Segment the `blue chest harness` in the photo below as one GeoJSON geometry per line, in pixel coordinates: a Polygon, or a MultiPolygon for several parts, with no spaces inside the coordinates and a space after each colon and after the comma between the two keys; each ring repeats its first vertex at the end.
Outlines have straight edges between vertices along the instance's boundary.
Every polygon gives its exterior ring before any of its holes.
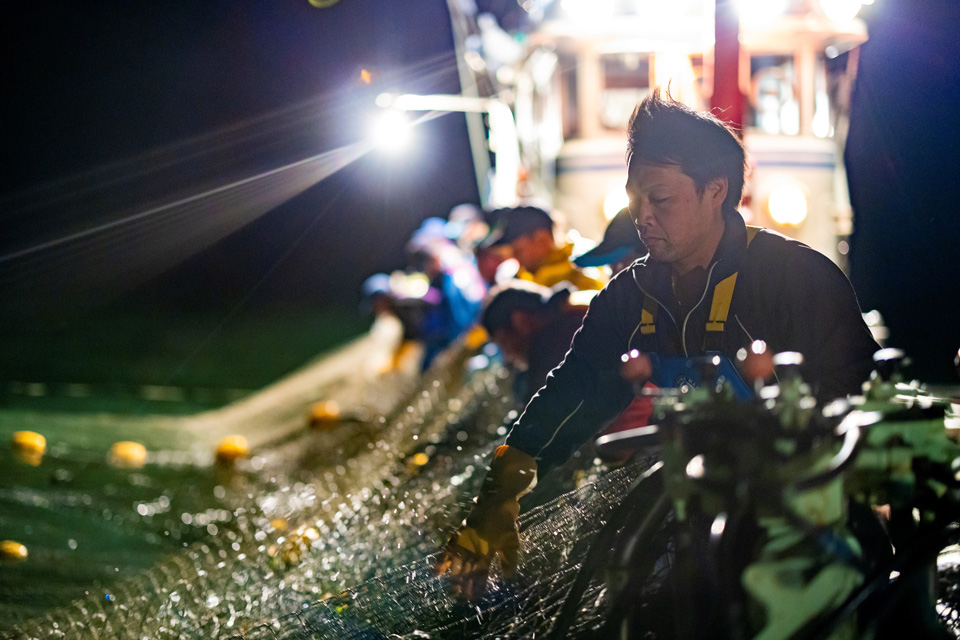
{"type": "Polygon", "coordinates": [[[656,354],[649,354],[653,367],[652,383],[661,388],[675,388],[684,391],[694,388],[699,388],[704,382],[702,378],[703,361],[711,357],[718,357],[720,363],[714,366],[717,384],[728,382],[737,398],[741,400],[751,400],[755,394],[742,378],[730,359],[722,354],[708,352],[703,356],[693,358],[680,356],[668,357],[662,357],[656,354]]]}
{"type": "MultiPolygon", "coordinates": [[[[735,272],[715,285],[704,335],[704,354],[694,357],[657,355],[655,345],[656,323],[659,303],[649,295],[645,296],[641,313],[641,323],[639,329],[644,345],[644,350],[651,359],[654,373],[651,382],[662,388],[686,389],[703,385],[702,374],[704,358],[719,357],[719,364],[714,367],[718,383],[728,381],[738,399],[747,400],[754,398],[753,391],[742,378],[731,360],[722,353],[722,339],[735,289],[738,273],[735,272]]],[[[748,248],[760,228],[747,226],[747,244],[748,248]]]]}

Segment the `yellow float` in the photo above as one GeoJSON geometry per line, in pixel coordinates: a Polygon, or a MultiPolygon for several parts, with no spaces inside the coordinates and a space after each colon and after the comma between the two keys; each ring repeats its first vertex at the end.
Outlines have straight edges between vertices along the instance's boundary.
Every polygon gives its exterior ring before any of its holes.
{"type": "Polygon", "coordinates": [[[240,435],[231,435],[225,437],[219,444],[215,453],[217,463],[223,465],[231,465],[238,459],[250,458],[250,449],[246,438],[240,435]]]}
{"type": "Polygon", "coordinates": [[[28,551],[25,545],[18,542],[9,540],[0,541],[0,560],[5,561],[20,561],[25,560],[28,556],[28,551]]]}
{"type": "Polygon", "coordinates": [[[309,417],[310,426],[318,428],[328,428],[333,426],[340,421],[341,414],[339,404],[335,401],[323,401],[314,403],[311,407],[309,417]]]}
{"type": "Polygon", "coordinates": [[[30,431],[18,431],[13,433],[11,441],[11,447],[17,457],[20,461],[33,466],[39,465],[46,450],[46,442],[45,437],[38,433],[30,431]]]}
{"type": "Polygon", "coordinates": [[[113,444],[108,455],[108,463],[112,466],[118,468],[139,468],[143,467],[146,461],[147,453],[145,446],[139,443],[131,441],[120,441],[113,444]]]}

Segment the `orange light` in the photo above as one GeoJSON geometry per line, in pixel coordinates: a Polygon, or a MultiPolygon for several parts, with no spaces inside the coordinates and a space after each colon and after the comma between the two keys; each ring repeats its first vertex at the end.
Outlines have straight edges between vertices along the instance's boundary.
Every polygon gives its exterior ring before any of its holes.
{"type": "Polygon", "coordinates": [[[371,75],[369,71],[365,69],[361,69],[360,76],[362,81],[366,84],[371,84],[371,75]]]}

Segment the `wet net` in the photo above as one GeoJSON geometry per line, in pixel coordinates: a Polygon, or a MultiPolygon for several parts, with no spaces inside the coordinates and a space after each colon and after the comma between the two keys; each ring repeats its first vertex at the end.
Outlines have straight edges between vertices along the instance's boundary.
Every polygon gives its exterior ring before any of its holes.
{"type": "MultiPolygon", "coordinates": [[[[591,543],[639,475],[649,468],[649,459],[612,470],[581,463],[577,472],[551,474],[523,504],[521,535],[525,551],[518,574],[507,581],[494,571],[489,592],[473,604],[449,596],[447,580],[432,575],[435,554],[465,515],[482,479],[491,449],[501,441],[512,409],[509,378],[502,369],[482,356],[462,352],[431,370],[417,389],[389,415],[371,420],[380,427],[354,433],[356,455],[341,459],[329,451],[329,440],[315,437],[288,441],[276,447],[254,481],[245,478],[248,501],[239,503],[216,534],[131,579],[91,589],[90,596],[39,618],[23,622],[0,637],[120,639],[227,638],[234,640],[301,639],[530,638],[547,636],[579,571],[591,543]]],[[[584,591],[577,616],[565,637],[595,637],[609,609],[601,574],[584,591]]]]}
{"type": "MultiPolygon", "coordinates": [[[[494,575],[492,588],[480,602],[469,604],[448,596],[446,580],[432,575],[433,557],[465,515],[484,475],[489,454],[505,433],[504,422],[512,408],[507,373],[484,357],[462,351],[430,371],[421,384],[392,414],[371,420],[380,427],[356,432],[358,454],[345,459],[332,456],[326,439],[316,437],[287,441],[276,447],[254,481],[241,475],[231,481],[246,483],[236,494],[249,496],[249,504],[236,504],[231,518],[222,520],[216,534],[131,579],[92,588],[89,596],[42,617],[22,622],[0,638],[270,638],[523,637],[548,627],[590,541],[642,465],[635,464],[604,475],[580,475],[579,488],[561,481],[536,491],[538,506],[528,506],[520,524],[527,551],[518,576],[507,582],[494,575]]],[[[602,596],[598,587],[588,593],[580,626],[588,626],[599,619],[602,596]]]]}

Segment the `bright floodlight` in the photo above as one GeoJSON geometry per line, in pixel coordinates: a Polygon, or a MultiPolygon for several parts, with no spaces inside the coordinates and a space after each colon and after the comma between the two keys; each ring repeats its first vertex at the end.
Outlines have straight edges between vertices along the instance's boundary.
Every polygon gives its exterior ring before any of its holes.
{"type": "Polygon", "coordinates": [[[838,22],[845,22],[853,19],[857,14],[863,4],[861,0],[820,0],[821,11],[831,20],[838,22]]]}
{"type": "Polygon", "coordinates": [[[571,19],[579,21],[585,20],[592,23],[613,16],[615,9],[615,0],[561,0],[561,8],[571,19]]]}
{"type": "Polygon", "coordinates": [[[390,109],[377,114],[372,121],[370,128],[370,140],[374,146],[384,152],[392,154],[399,153],[408,148],[413,138],[411,122],[402,112],[390,109]]]}
{"type": "Polygon", "coordinates": [[[768,199],[768,210],[771,217],[778,224],[784,226],[799,226],[807,216],[808,206],[806,194],[802,186],[792,182],[779,185],[772,190],[768,199]]]}
{"type": "Polygon", "coordinates": [[[736,5],[742,21],[754,25],[760,25],[775,19],[782,15],[786,11],[787,5],[787,0],[736,0],[736,5]]]}
{"type": "Polygon", "coordinates": [[[618,212],[629,205],[629,199],[623,186],[617,187],[610,190],[605,197],[603,205],[604,214],[607,220],[610,220],[616,216],[618,212]]]}

